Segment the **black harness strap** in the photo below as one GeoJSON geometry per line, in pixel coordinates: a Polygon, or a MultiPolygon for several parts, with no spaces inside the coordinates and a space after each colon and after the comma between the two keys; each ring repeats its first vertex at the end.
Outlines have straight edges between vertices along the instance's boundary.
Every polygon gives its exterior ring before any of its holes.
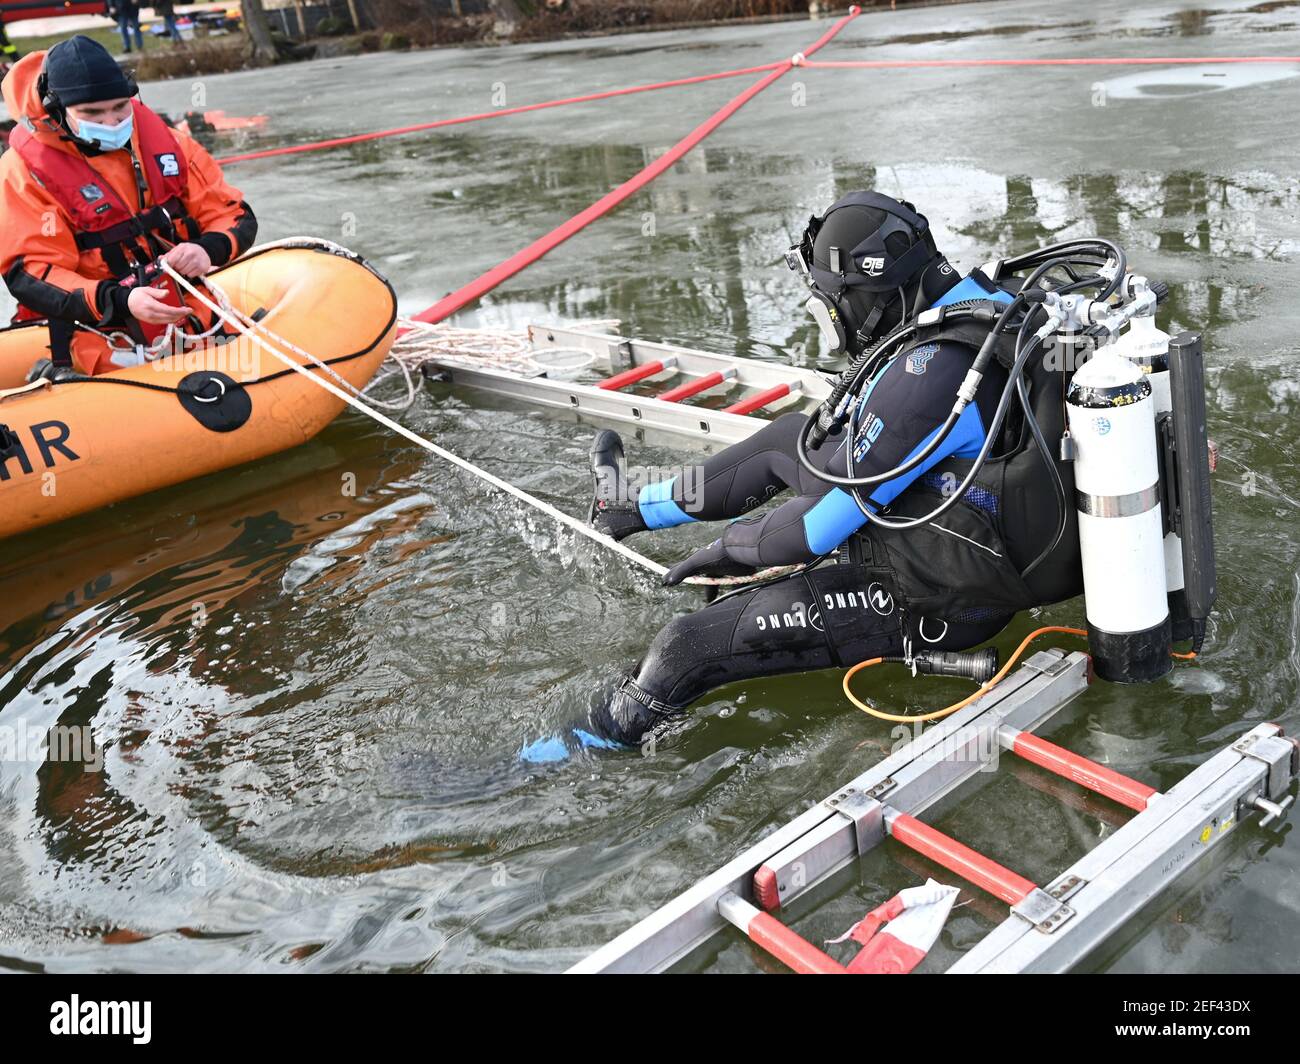
{"type": "Polygon", "coordinates": [[[50,343],[51,362],[54,368],[71,368],[73,364],[71,347],[76,328],[73,322],[62,319],[50,318],[48,322],[48,332],[50,343]]]}
{"type": "Polygon", "coordinates": [[[105,250],[108,245],[127,243],[158,229],[177,237],[176,222],[182,223],[193,240],[198,229],[197,224],[188,214],[178,199],[174,198],[161,205],[157,205],[126,221],[99,231],[78,233],[75,238],[78,249],[82,251],[105,250]]]}

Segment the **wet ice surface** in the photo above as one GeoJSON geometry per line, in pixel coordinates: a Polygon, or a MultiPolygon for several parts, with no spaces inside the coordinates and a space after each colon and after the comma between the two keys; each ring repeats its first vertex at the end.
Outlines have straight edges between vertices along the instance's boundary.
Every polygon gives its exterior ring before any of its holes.
{"type": "Polygon", "coordinates": [[[1291,65],[1268,63],[1245,63],[1228,66],[1213,64],[1184,66],[1173,69],[1157,69],[1110,79],[1101,83],[1103,90],[1113,99],[1148,99],[1172,96],[1182,97],[1247,88],[1294,77],[1300,74],[1300,60],[1291,65]]]}
{"type": "MultiPolygon", "coordinates": [[[[653,756],[590,757],[546,772],[518,768],[513,753],[579,711],[592,688],[629,665],[692,592],[667,593],[401,441],[346,415],[308,447],[5,546],[0,724],[14,735],[86,728],[104,754],[103,772],[11,758],[0,760],[0,966],[57,970],[558,970],[884,755],[897,737],[845,706],[833,673],[740,684],[701,701],[688,727],[653,756]]],[[[1173,286],[1163,326],[1206,330],[1212,431],[1225,458],[1215,487],[1221,599],[1204,662],[1150,688],[1095,687],[1049,737],[1162,789],[1262,719],[1295,724],[1300,651],[1295,521],[1297,201],[1292,129],[1300,94],[1293,68],[1154,66],[802,71],[779,82],[650,188],[491,295],[468,323],[619,317],[633,333],[766,359],[819,362],[813,334],[780,254],[808,214],[850,188],[872,184],[917,202],[961,267],[1047,240],[1095,232],[1119,237],[1137,266],[1173,286]]],[[[627,179],[749,82],[741,78],[230,168],[262,219],[263,238],[313,233],[356,247],[391,277],[408,312],[427,306],[627,179]]],[[[376,56],[207,79],[205,107],[273,116],[261,143],[291,143],[479,111],[553,97],[766,62],[805,47],[827,24],[789,23],[530,46],[376,56]]],[[[1300,55],[1296,4],[1058,6],[1007,2],[864,16],[824,58],[1300,55]]],[[[1293,970],[1298,943],[1295,853],[1249,826],[1196,878],[1090,963],[1123,970],[1293,970]]],[[[430,386],[404,423],[570,512],[580,512],[592,426],[446,386],[430,386]]],[[[1105,802],[1067,802],[1041,774],[1021,769],[935,815],[938,826],[1043,883],[1123,822],[1105,802]]],[[[835,936],[894,891],[937,871],[888,847],[839,880],[799,927],[812,939],[835,936]]],[[[956,912],[928,966],[944,966],[1005,912],[983,895],[956,912]]],[[[873,677],[874,698],[916,710],[953,700],[963,685],[873,677]]],[[[763,967],[747,947],[725,936],[690,966],[722,971],[763,967]]],[[[634,461],[667,466],[693,460],[698,448],[629,441],[634,461]]],[[[999,642],[1005,652],[1042,620],[1078,623],[1076,602],[1021,619],[999,642]]],[[[706,535],[685,528],[643,545],[661,559],[677,559],[706,535]]],[[[193,85],[147,85],[145,100],[170,112],[189,108],[193,85]]]]}

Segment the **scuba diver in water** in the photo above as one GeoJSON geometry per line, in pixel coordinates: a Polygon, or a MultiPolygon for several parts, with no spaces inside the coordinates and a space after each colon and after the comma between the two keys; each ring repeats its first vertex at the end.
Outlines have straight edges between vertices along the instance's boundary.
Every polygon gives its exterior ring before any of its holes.
{"type": "MultiPolygon", "coordinates": [[[[622,440],[609,430],[599,432],[591,449],[596,488],[590,521],[615,539],[690,522],[731,521],[722,535],[670,570],[663,582],[671,587],[692,576],[738,576],[773,567],[800,566],[795,572],[740,587],[662,628],[636,669],[597,697],[584,720],[561,737],[537,740],[521,756],[532,763],[561,759],[578,746],[612,748],[638,744],[708,691],[726,683],[770,675],[853,665],[876,655],[916,658],[973,647],[997,635],[1019,610],[1072,598],[1083,590],[1071,467],[1060,458],[1067,374],[1028,354],[1010,376],[1027,332],[1012,336],[1002,312],[1031,306],[1017,278],[1001,287],[978,269],[960,277],[937,247],[926,219],[909,204],[869,190],[847,194],[809,225],[786,259],[810,285],[809,308],[833,351],[852,360],[831,397],[813,418],[790,412],[703,462],[694,485],[678,477],[629,491],[622,440]],[[795,496],[753,518],[743,516],[788,489],[795,496]]],[[[1039,265],[1046,250],[1021,257],[1027,266],[1039,265]]]]}
{"type": "Polygon", "coordinates": [[[51,356],[32,371],[40,376],[105,373],[123,364],[120,352],[111,357],[92,330],[121,329],[141,344],[192,315],[168,279],[159,277],[156,261],[161,259],[188,278],[198,278],[242,255],[256,238],[257,220],[239,190],[228,184],[210,154],[192,138],[171,128],[137,98],[137,86],[99,43],[80,34],[20,60],[3,79],[3,97],[11,116],[19,123],[0,162],[0,275],[19,306],[15,321],[48,320],[51,356]]]}

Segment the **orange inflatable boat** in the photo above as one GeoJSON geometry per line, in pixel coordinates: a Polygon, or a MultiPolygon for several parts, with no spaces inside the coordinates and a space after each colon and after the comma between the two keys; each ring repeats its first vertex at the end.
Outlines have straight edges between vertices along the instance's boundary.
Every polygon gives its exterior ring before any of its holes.
{"type": "MultiPolygon", "coordinates": [[[[309,440],[339,414],[345,403],[243,336],[213,337],[192,348],[94,377],[29,386],[24,383],[34,362],[49,355],[46,324],[33,321],[0,329],[0,539],[112,503],[278,452],[309,440]]],[[[364,388],[385,358],[396,334],[397,300],[389,283],[360,257],[328,243],[297,241],[259,247],[211,275],[234,307],[328,367],[328,371],[266,337],[267,342],[344,390],[364,388]]]]}

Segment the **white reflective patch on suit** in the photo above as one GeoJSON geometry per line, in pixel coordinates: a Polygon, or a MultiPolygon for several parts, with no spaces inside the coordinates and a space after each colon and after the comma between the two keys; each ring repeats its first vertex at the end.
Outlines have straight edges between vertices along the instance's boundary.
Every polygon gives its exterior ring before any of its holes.
{"type": "Polygon", "coordinates": [[[938,346],[934,344],[929,344],[917,348],[907,354],[906,358],[905,373],[918,376],[924,375],[929,361],[937,354],[938,346]]]}

